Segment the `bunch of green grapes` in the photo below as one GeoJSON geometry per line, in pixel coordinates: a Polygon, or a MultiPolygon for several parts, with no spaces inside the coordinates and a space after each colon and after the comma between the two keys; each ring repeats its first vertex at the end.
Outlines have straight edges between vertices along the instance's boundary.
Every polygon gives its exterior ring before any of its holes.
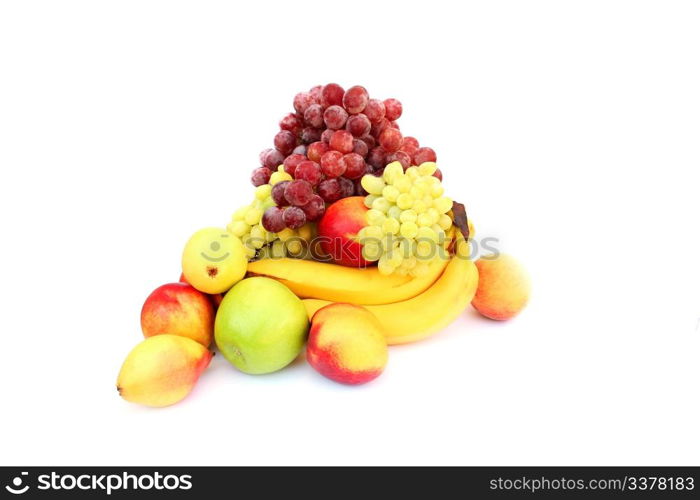
{"type": "Polygon", "coordinates": [[[307,242],[312,241],[314,230],[310,223],[295,230],[286,228],[277,233],[267,231],[262,224],[262,218],[266,209],[276,205],[271,195],[273,185],[292,178],[281,169],[274,173],[269,184],[264,184],[255,188],[255,198],[250,204],[240,208],[233,214],[231,222],[227,225],[227,230],[241,240],[245,248],[248,260],[267,258],[300,257],[307,257],[307,242]]]}
{"type": "Polygon", "coordinates": [[[403,275],[420,276],[426,273],[431,262],[446,257],[444,250],[448,231],[453,223],[448,213],[452,208],[452,200],[444,195],[444,189],[440,180],[433,176],[438,166],[433,162],[426,162],[418,166],[409,167],[405,172],[400,162],[393,162],[386,166],[382,177],[366,174],[361,181],[362,187],[369,193],[365,199],[365,204],[369,209],[366,216],[368,224],[358,234],[363,256],[367,261],[377,261],[380,273],[387,275],[395,272],[403,275]]]}

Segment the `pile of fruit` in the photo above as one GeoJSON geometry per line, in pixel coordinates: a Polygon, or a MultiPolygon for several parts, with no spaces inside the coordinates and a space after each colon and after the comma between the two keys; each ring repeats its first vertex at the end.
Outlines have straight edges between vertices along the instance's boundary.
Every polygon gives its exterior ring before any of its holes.
{"type": "Polygon", "coordinates": [[[184,246],[181,281],[160,286],[146,299],[140,316],[144,340],[128,354],[117,379],[118,392],[127,400],[151,406],[166,406],[182,400],[191,390],[213,357],[212,342],[229,362],[245,374],[267,374],[284,368],[305,350],[307,362],[322,375],[345,384],[363,384],[382,374],[388,359],[388,346],[415,341],[436,333],[457,318],[470,302],[483,316],[500,321],[514,317],[525,307],[530,294],[528,277],[517,261],[507,255],[492,255],[471,261],[471,244],[474,232],[463,206],[446,196],[435,152],[400,131],[397,122],[403,110],[398,99],[372,100],[363,86],[345,89],[333,83],[294,96],[294,112],[283,117],[273,147],[260,153],[260,166],[253,171],[254,200],[236,211],[226,228],[205,228],[195,233],[184,246]]]}

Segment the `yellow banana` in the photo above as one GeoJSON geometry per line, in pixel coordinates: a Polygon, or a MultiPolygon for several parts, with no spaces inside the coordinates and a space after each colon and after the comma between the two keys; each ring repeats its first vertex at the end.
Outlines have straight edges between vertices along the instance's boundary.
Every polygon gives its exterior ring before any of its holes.
{"type": "Polygon", "coordinates": [[[449,261],[445,259],[436,260],[430,264],[427,275],[415,278],[394,274],[387,276],[380,274],[376,266],[362,269],[346,267],[328,263],[286,258],[287,259],[264,259],[249,263],[248,270],[249,275],[265,276],[278,280],[292,290],[298,297],[305,298],[322,299],[327,301],[360,304],[387,304],[403,301],[419,295],[431,286],[443,272],[449,261]]]}
{"type": "MultiPolygon", "coordinates": [[[[470,302],[475,294],[478,282],[478,273],[475,265],[463,255],[457,255],[451,259],[442,275],[432,286],[422,293],[408,300],[384,305],[366,305],[367,309],[375,315],[383,327],[388,344],[400,344],[416,341],[431,335],[442,329],[458,317],[470,302]]],[[[314,299],[303,300],[310,318],[320,308],[332,302],[314,299]]]]}

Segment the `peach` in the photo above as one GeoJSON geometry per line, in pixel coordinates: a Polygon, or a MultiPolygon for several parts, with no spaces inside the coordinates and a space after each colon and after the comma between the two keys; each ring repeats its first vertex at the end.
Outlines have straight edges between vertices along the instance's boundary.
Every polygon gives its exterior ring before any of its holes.
{"type": "MultiPolygon", "coordinates": [[[[220,304],[223,299],[224,294],[220,293],[215,294],[205,294],[210,300],[213,306],[215,311],[217,310],[220,304]]],[[[178,282],[190,284],[189,283],[182,272],[178,282]]]]}
{"type": "Polygon", "coordinates": [[[387,343],[380,324],[376,317],[364,307],[342,303],[334,303],[319,309],[313,317],[307,345],[307,359],[313,368],[321,374],[335,381],[346,384],[356,385],[368,382],[379,376],[385,368],[388,358],[387,343]]]}
{"type": "Polygon", "coordinates": [[[206,347],[210,346],[213,336],[215,315],[213,306],[206,294],[200,292],[190,285],[185,283],[171,283],[162,286],[153,291],[146,300],[141,311],[141,326],[145,338],[163,334],[170,334],[189,338],[198,342],[206,347]]]}
{"type": "Polygon", "coordinates": [[[329,206],[318,224],[318,229],[322,250],[337,264],[349,267],[364,267],[373,264],[362,258],[360,242],[355,241],[358,232],[367,225],[366,216],[368,209],[364,203],[364,197],[360,196],[343,198],[329,206]]]}
{"type": "Polygon", "coordinates": [[[522,265],[515,259],[508,255],[501,254],[497,256],[488,256],[480,258],[476,263],[479,274],[479,278],[477,290],[472,302],[477,311],[488,318],[496,320],[507,320],[517,315],[528,303],[531,289],[529,277],[522,265]]]}

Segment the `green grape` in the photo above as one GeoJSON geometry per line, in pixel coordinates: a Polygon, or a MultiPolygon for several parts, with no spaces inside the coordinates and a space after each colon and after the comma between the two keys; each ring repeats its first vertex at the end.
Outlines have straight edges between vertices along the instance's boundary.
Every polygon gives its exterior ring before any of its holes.
{"type": "Polygon", "coordinates": [[[387,183],[392,184],[401,176],[403,176],[403,168],[400,162],[396,161],[386,166],[383,173],[383,178],[387,183]]]}
{"type": "Polygon", "coordinates": [[[261,219],[262,215],[262,210],[258,208],[251,207],[247,212],[244,219],[246,223],[252,226],[259,223],[261,219]]]}
{"type": "Polygon", "coordinates": [[[234,212],[232,218],[234,221],[243,220],[248,210],[248,206],[243,206],[234,212]]]}
{"type": "Polygon", "coordinates": [[[417,167],[413,166],[407,169],[405,173],[411,180],[413,180],[417,179],[420,175],[417,167]]]}
{"type": "Polygon", "coordinates": [[[427,211],[428,207],[428,205],[421,199],[417,199],[413,202],[412,206],[413,210],[418,214],[422,214],[427,211]]]}
{"type": "Polygon", "coordinates": [[[423,162],[418,168],[419,173],[424,176],[432,176],[435,172],[437,170],[437,166],[436,163],[432,162],[423,162]]]}
{"type": "Polygon", "coordinates": [[[418,226],[431,226],[433,222],[431,217],[426,211],[425,213],[421,213],[419,214],[416,222],[417,222],[418,226]]]}
{"type": "Polygon", "coordinates": [[[388,264],[395,268],[399,267],[403,261],[403,257],[401,253],[396,249],[392,248],[392,249],[384,255],[388,255],[388,264]]]}
{"type": "Polygon", "coordinates": [[[401,193],[408,193],[412,186],[411,180],[408,176],[403,175],[394,182],[393,186],[401,193]]]}
{"type": "Polygon", "coordinates": [[[286,248],[284,242],[278,239],[279,240],[274,241],[270,247],[271,249],[271,258],[282,258],[286,256],[286,248]]]}
{"type": "Polygon", "coordinates": [[[370,209],[366,215],[366,219],[369,224],[378,226],[383,224],[386,219],[386,215],[382,211],[375,209],[370,209]]]}
{"type": "Polygon", "coordinates": [[[402,213],[402,211],[398,206],[394,205],[392,205],[387,212],[386,216],[392,218],[399,220],[402,213]]]}
{"type": "Polygon", "coordinates": [[[272,188],[271,184],[265,184],[258,186],[255,190],[255,196],[258,200],[263,201],[270,197],[272,188]]]}
{"type": "Polygon", "coordinates": [[[291,239],[285,242],[287,250],[290,254],[295,256],[301,254],[303,247],[302,243],[297,239],[291,239]]]}
{"type": "MultiPolygon", "coordinates": [[[[430,195],[434,198],[438,198],[442,196],[444,192],[444,189],[442,185],[438,184],[436,185],[432,185],[430,188],[430,195]]],[[[438,179],[434,177],[433,177],[433,179],[438,179]]]]}
{"type": "Polygon", "coordinates": [[[377,239],[382,238],[383,235],[384,237],[384,232],[380,226],[368,226],[364,228],[363,227],[364,233],[364,237],[367,238],[373,238],[377,239]]]}
{"type": "Polygon", "coordinates": [[[384,213],[386,213],[389,209],[391,207],[391,203],[386,199],[382,197],[377,197],[374,201],[372,205],[372,208],[380,211],[384,213]]]}
{"type": "Polygon", "coordinates": [[[364,200],[364,203],[367,208],[371,208],[373,203],[378,197],[377,195],[373,195],[369,194],[371,195],[367,195],[364,200]]]}
{"type": "Polygon", "coordinates": [[[397,234],[400,228],[400,222],[394,218],[386,218],[382,225],[382,228],[385,233],[397,234]]]}
{"type": "Polygon", "coordinates": [[[418,226],[413,222],[405,222],[401,224],[400,231],[401,236],[408,239],[414,239],[417,234],[418,230],[418,226]]]}
{"type": "Polygon", "coordinates": [[[408,222],[414,222],[417,220],[418,214],[414,211],[415,210],[409,209],[402,212],[399,219],[401,223],[408,222]]]}
{"type": "Polygon", "coordinates": [[[427,210],[427,214],[431,217],[432,223],[430,224],[436,224],[438,221],[441,214],[434,208],[432,207],[427,210]]]}
{"type": "Polygon", "coordinates": [[[406,210],[412,207],[414,199],[407,193],[403,193],[398,196],[396,203],[399,208],[403,210],[406,210]]]}
{"type": "Polygon", "coordinates": [[[378,243],[371,242],[366,242],[362,248],[362,257],[366,260],[372,262],[379,260],[382,251],[378,243]]]}
{"type": "Polygon", "coordinates": [[[362,187],[370,194],[381,195],[384,188],[385,187],[385,183],[382,178],[377,177],[373,175],[366,175],[362,177],[361,183],[362,187]]]}
{"type": "Polygon", "coordinates": [[[262,248],[265,244],[265,236],[264,234],[265,230],[260,225],[256,225],[251,228],[250,235],[250,240],[249,238],[250,243],[254,248],[258,249],[262,248]]]}
{"type": "Polygon", "coordinates": [[[228,230],[237,237],[240,238],[249,232],[251,226],[244,221],[240,220],[236,220],[229,225],[228,230]]]}
{"type": "Polygon", "coordinates": [[[443,230],[447,231],[452,225],[452,219],[446,214],[440,214],[439,217],[438,224],[443,230]]]}
{"type": "Polygon", "coordinates": [[[452,209],[452,205],[453,203],[451,199],[443,196],[434,200],[434,206],[438,211],[440,213],[445,213],[452,209]]]}
{"type": "Polygon", "coordinates": [[[393,185],[387,185],[382,192],[382,196],[389,201],[393,203],[397,201],[398,196],[402,193],[393,185]]]}
{"type": "Polygon", "coordinates": [[[410,189],[408,193],[412,198],[417,199],[422,199],[425,193],[424,190],[414,184],[410,189]]]}
{"type": "Polygon", "coordinates": [[[393,273],[396,267],[391,264],[388,259],[386,254],[383,254],[378,261],[378,269],[381,274],[385,275],[389,275],[393,273]]]}
{"type": "Polygon", "coordinates": [[[432,228],[428,227],[419,227],[416,238],[418,240],[429,240],[436,243],[438,242],[438,235],[432,228]]]}

